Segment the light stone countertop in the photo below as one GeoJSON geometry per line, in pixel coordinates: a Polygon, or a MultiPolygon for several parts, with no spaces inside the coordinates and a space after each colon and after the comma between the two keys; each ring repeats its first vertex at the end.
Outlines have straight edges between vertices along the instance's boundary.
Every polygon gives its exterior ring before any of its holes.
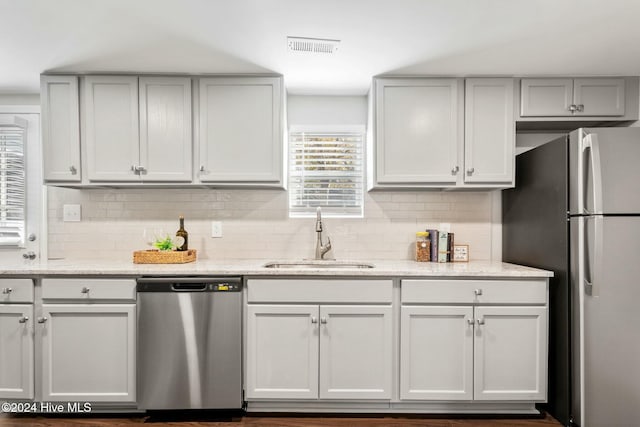
{"type": "MultiPolygon", "coordinates": [[[[497,278],[542,278],[553,277],[553,272],[508,263],[473,261],[466,263],[444,263],[418,262],[406,260],[375,260],[367,261],[355,260],[351,262],[373,264],[375,268],[332,268],[328,267],[282,268],[265,268],[264,264],[268,262],[288,263],[294,260],[261,259],[245,260],[201,260],[185,264],[134,264],[130,261],[88,260],[65,260],[27,261],[12,263],[0,262],[0,276],[21,276],[40,277],[77,275],[96,276],[168,276],[201,275],[286,276],[398,277],[453,277],[457,278],[470,277],[497,278]]],[[[345,264],[346,259],[337,261],[345,264]]]]}

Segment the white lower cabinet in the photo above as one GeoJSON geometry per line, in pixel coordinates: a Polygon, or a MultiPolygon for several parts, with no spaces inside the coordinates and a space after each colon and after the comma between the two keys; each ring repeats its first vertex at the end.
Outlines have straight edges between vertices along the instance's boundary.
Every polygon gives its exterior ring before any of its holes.
{"type": "Polygon", "coordinates": [[[525,281],[437,280],[407,280],[402,282],[402,293],[400,351],[400,400],[435,401],[452,400],[543,402],[547,396],[547,332],[546,280],[525,281]],[[492,305],[512,301],[513,305],[492,305]]]}
{"type": "Polygon", "coordinates": [[[247,340],[247,398],[294,399],[391,399],[391,381],[392,327],[390,306],[276,305],[250,305],[248,309],[247,340]]]}
{"type": "Polygon", "coordinates": [[[33,333],[34,295],[34,282],[30,279],[0,279],[0,399],[22,399],[26,400],[34,398],[34,337],[33,333]]]}
{"type": "Polygon", "coordinates": [[[474,347],[474,400],[522,400],[545,401],[547,393],[547,316],[546,307],[487,307],[475,307],[476,321],[474,347]]]}
{"type": "Polygon", "coordinates": [[[246,400],[390,400],[392,396],[393,350],[393,328],[391,298],[392,284],[391,280],[289,279],[257,279],[248,281],[248,302],[246,329],[246,400]]]}
{"type": "Polygon", "coordinates": [[[314,399],[318,397],[318,369],[319,351],[318,328],[318,306],[312,305],[248,305],[247,342],[247,398],[255,398],[314,399]]]}
{"type": "Polygon", "coordinates": [[[32,327],[33,323],[33,304],[0,304],[0,399],[32,399],[34,395],[34,340],[32,327]]]}
{"type": "Polygon", "coordinates": [[[44,304],[41,328],[43,349],[42,371],[43,401],[52,401],[135,402],[135,304],[44,304]]]}
{"type": "Polygon", "coordinates": [[[473,400],[473,307],[411,306],[403,306],[401,310],[401,360],[400,365],[401,377],[400,399],[419,400],[473,400]]]}
{"type": "Polygon", "coordinates": [[[135,281],[130,279],[43,279],[43,294],[42,315],[36,319],[36,333],[42,344],[41,388],[43,401],[83,401],[127,405],[136,403],[136,326],[135,281]]]}

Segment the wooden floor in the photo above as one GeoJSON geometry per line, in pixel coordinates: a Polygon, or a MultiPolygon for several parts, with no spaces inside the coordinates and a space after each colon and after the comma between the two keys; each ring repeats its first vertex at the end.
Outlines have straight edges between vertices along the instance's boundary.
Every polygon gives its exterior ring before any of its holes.
{"type": "Polygon", "coordinates": [[[177,416],[160,418],[152,416],[131,417],[97,416],[66,418],[60,417],[42,417],[10,416],[3,413],[0,417],[0,426],[64,427],[138,426],[143,423],[154,426],[196,427],[200,426],[231,427],[253,426],[258,427],[380,427],[532,427],[557,427],[562,425],[547,414],[545,418],[454,418],[434,416],[354,416],[350,417],[336,416],[305,416],[301,415],[287,416],[261,416],[249,415],[234,417],[190,417],[186,418],[177,416]]]}

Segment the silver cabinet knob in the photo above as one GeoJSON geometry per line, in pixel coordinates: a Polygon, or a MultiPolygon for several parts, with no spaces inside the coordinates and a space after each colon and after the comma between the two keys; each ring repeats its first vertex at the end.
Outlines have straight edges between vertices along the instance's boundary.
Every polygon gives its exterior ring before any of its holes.
{"type": "Polygon", "coordinates": [[[311,322],[312,324],[316,324],[318,323],[318,319],[316,317],[312,316],[311,318],[311,322]]]}
{"type": "Polygon", "coordinates": [[[327,319],[324,317],[323,316],[320,320],[320,323],[323,324],[327,324],[327,319]]]}
{"type": "Polygon", "coordinates": [[[36,240],[36,235],[34,233],[30,233],[27,237],[27,240],[32,242],[36,240]]]}
{"type": "Polygon", "coordinates": [[[473,326],[475,322],[474,321],[473,319],[467,319],[467,322],[469,326],[473,326]]]}
{"type": "Polygon", "coordinates": [[[472,175],[474,173],[475,169],[473,167],[468,169],[467,170],[467,175],[472,175]]]}
{"type": "Polygon", "coordinates": [[[485,323],[485,322],[484,318],[480,319],[481,318],[477,319],[476,320],[477,324],[480,325],[484,325],[485,323]]]}
{"type": "Polygon", "coordinates": [[[90,288],[88,287],[84,287],[81,289],[81,293],[88,294],[90,292],[90,288]]]}
{"type": "Polygon", "coordinates": [[[572,104],[568,106],[568,110],[572,113],[573,113],[579,108],[574,104],[572,104]]]}
{"type": "Polygon", "coordinates": [[[38,323],[43,324],[48,320],[46,317],[38,317],[37,320],[38,323]]]}
{"type": "Polygon", "coordinates": [[[584,105],[582,104],[580,104],[576,106],[576,111],[579,112],[583,112],[584,110],[584,105]]]}
{"type": "Polygon", "coordinates": [[[2,294],[10,294],[13,290],[13,289],[9,287],[6,287],[2,289],[2,294]]]}
{"type": "Polygon", "coordinates": [[[75,166],[71,165],[69,168],[69,172],[70,171],[72,175],[76,175],[77,174],[77,170],[75,166]]]}
{"type": "Polygon", "coordinates": [[[29,252],[23,253],[23,258],[26,259],[33,260],[37,257],[36,256],[35,252],[31,251],[27,251],[29,252]]]}
{"type": "Polygon", "coordinates": [[[459,166],[454,166],[456,167],[453,167],[451,171],[452,175],[456,175],[457,174],[459,170],[459,166]]]}
{"type": "Polygon", "coordinates": [[[475,288],[474,293],[476,296],[480,296],[483,295],[483,290],[481,289],[476,289],[475,288]]]}
{"type": "Polygon", "coordinates": [[[29,319],[29,317],[25,316],[21,316],[23,317],[19,318],[18,322],[22,324],[26,323],[29,319]]]}
{"type": "Polygon", "coordinates": [[[205,166],[203,165],[201,165],[199,169],[200,172],[205,172],[205,166]]]}

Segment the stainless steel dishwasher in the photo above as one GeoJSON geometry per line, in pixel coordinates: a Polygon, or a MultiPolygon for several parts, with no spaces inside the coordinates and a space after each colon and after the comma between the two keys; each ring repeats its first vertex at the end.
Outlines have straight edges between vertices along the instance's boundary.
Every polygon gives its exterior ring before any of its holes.
{"type": "Polygon", "coordinates": [[[242,281],[240,277],[150,277],[137,279],[138,301],[138,340],[137,359],[139,408],[151,410],[168,409],[238,409],[242,407],[241,341],[242,281]]]}

